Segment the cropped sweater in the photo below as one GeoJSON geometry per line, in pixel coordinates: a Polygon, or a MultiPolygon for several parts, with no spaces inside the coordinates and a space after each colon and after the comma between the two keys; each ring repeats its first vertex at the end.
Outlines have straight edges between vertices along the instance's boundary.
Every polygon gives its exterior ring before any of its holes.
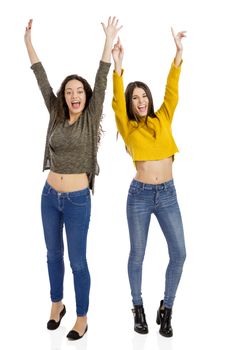
{"type": "Polygon", "coordinates": [[[92,96],[87,106],[75,123],[69,125],[68,120],[65,116],[61,122],[56,119],[56,112],[57,98],[52,89],[49,83],[45,70],[40,62],[33,64],[31,68],[35,74],[36,78],[50,116],[46,139],[45,150],[44,155],[43,170],[50,169],[55,172],[64,174],[87,173],[89,180],[89,186],[94,192],[94,183],[95,175],[99,175],[99,168],[97,160],[98,138],[98,132],[102,113],[106,87],[107,83],[107,75],[111,64],[101,61],[97,72],[92,96]]]}
{"type": "Polygon", "coordinates": [[[169,157],[175,154],[178,150],[172,134],[171,124],[176,106],[178,102],[178,84],[181,68],[181,64],[178,68],[172,63],[167,79],[164,100],[160,108],[155,113],[157,118],[148,116],[147,125],[145,123],[144,119],[139,122],[129,120],[126,109],[126,104],[124,90],[123,77],[118,75],[114,70],[113,74],[113,97],[112,106],[114,110],[117,127],[134,162],[136,161],[159,160],[169,157]]]}

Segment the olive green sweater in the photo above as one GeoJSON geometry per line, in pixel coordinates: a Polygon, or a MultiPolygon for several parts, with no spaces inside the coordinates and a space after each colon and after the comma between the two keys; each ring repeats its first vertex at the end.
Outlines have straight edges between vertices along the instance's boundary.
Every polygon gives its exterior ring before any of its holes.
{"type": "Polygon", "coordinates": [[[56,112],[57,98],[52,89],[49,82],[45,71],[41,62],[35,63],[31,67],[35,75],[45,103],[50,115],[50,118],[47,133],[44,157],[43,170],[50,169],[55,172],[64,174],[87,173],[89,180],[90,189],[94,190],[94,183],[95,175],[99,175],[99,168],[97,160],[98,138],[98,133],[103,109],[103,105],[110,63],[100,61],[99,67],[97,72],[92,96],[87,106],[75,123],[70,126],[65,116],[63,121],[56,121],[56,112]]]}

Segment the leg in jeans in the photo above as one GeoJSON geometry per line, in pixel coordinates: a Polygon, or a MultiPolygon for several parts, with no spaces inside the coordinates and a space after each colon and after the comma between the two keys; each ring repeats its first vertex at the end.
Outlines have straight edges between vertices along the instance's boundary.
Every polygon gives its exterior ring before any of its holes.
{"type": "Polygon", "coordinates": [[[173,181],[169,181],[166,185],[164,190],[159,191],[158,195],[158,202],[155,212],[155,214],[166,239],[170,258],[166,273],[165,293],[164,298],[164,306],[168,308],[172,308],[178,286],[181,276],[186,255],[183,227],[182,220],[179,207],[177,200],[176,193],[173,181]]]}
{"type": "Polygon", "coordinates": [[[128,195],[127,204],[127,215],[128,225],[130,237],[130,243],[131,247],[130,252],[128,263],[128,273],[131,290],[133,305],[142,305],[143,303],[141,295],[142,271],[142,266],[144,258],[147,241],[149,226],[150,222],[151,214],[153,210],[153,203],[151,200],[149,191],[146,192],[141,189],[134,186],[134,184],[137,182],[133,181],[130,187],[128,195]]]}
{"type": "Polygon", "coordinates": [[[45,241],[47,250],[47,259],[49,276],[50,284],[50,289],[51,301],[56,302],[63,300],[63,291],[64,269],[64,259],[63,261],[64,250],[62,233],[63,227],[63,214],[59,210],[57,203],[57,199],[55,195],[50,192],[50,186],[46,183],[43,190],[42,194],[41,203],[41,210],[45,241]]]}
{"type": "Polygon", "coordinates": [[[90,218],[91,204],[90,194],[89,189],[84,189],[84,190],[68,193],[64,203],[64,219],[67,238],[68,253],[71,267],[73,272],[76,301],[76,311],[78,316],[84,316],[87,314],[89,303],[90,277],[86,257],[86,250],[87,236],[90,218]]]}

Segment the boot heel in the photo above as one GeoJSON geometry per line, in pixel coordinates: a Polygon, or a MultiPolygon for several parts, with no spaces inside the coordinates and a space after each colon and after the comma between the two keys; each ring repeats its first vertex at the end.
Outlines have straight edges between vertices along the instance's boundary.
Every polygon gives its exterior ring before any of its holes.
{"type": "Polygon", "coordinates": [[[159,326],[161,323],[161,308],[163,304],[163,300],[161,300],[160,303],[159,309],[157,311],[157,315],[156,322],[159,326]]]}
{"type": "Polygon", "coordinates": [[[161,324],[161,320],[159,311],[157,311],[157,315],[156,322],[159,326],[161,324]]]}
{"type": "Polygon", "coordinates": [[[164,309],[161,309],[162,305],[163,305],[163,301],[161,301],[160,304],[160,306],[157,312],[157,317],[156,321],[158,325],[160,325],[159,333],[163,336],[166,337],[172,337],[173,335],[173,330],[171,324],[172,313],[172,309],[170,308],[164,307],[164,309]]]}

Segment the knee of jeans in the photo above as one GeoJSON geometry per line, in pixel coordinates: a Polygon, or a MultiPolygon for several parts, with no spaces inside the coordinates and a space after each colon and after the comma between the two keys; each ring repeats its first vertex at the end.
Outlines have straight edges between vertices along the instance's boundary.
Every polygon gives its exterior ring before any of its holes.
{"type": "Polygon", "coordinates": [[[175,254],[171,257],[172,262],[173,261],[178,265],[183,265],[186,259],[186,250],[184,249],[185,250],[180,250],[175,254]]]}
{"type": "Polygon", "coordinates": [[[179,256],[180,256],[180,260],[184,263],[186,259],[186,249],[185,248],[181,250],[179,256]]]}
{"type": "Polygon", "coordinates": [[[85,259],[80,259],[82,260],[75,261],[71,261],[70,264],[71,268],[73,272],[78,272],[83,271],[88,269],[87,262],[87,260],[85,259]]]}
{"type": "Polygon", "coordinates": [[[47,253],[47,258],[49,262],[60,262],[58,261],[63,260],[64,253],[63,250],[48,250],[47,253]]]}
{"type": "Polygon", "coordinates": [[[138,265],[142,265],[144,258],[144,254],[139,253],[135,252],[133,252],[131,251],[129,258],[129,263],[131,264],[138,265]]]}

